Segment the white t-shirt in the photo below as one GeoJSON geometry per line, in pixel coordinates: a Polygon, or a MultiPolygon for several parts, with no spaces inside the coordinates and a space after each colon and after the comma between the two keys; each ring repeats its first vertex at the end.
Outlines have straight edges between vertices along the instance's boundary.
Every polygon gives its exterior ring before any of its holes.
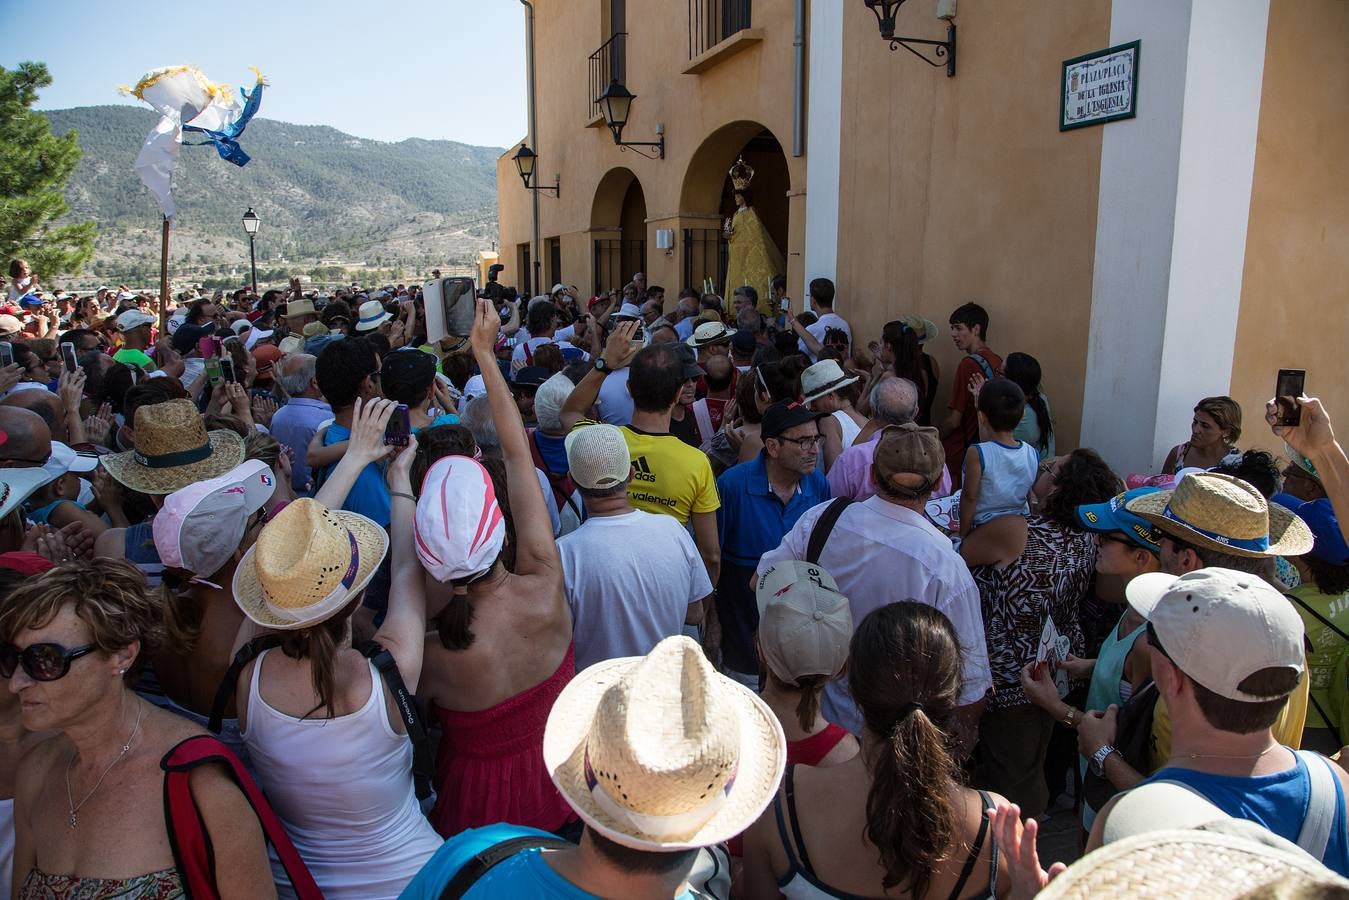
{"type": "Polygon", "coordinates": [[[601,385],[598,393],[597,402],[600,418],[604,423],[619,426],[631,424],[634,408],[633,400],[628,390],[629,369],[625,367],[609,374],[601,385]]]}
{"type": "MultiPolygon", "coordinates": [[[[963,684],[958,703],[964,706],[978,701],[992,685],[979,591],[966,565],[947,538],[921,514],[874,496],[845,508],[820,554],[819,565],[833,575],[842,593],[850,599],[854,626],[873,610],[893,602],[915,600],[939,610],[952,622],[964,654],[963,684]]],[[[777,548],[764,553],[757,569],[760,574],[777,562],[805,559],[812,528],[829,504],[825,502],[805,512],[777,548]]],[[[835,679],[826,686],[823,710],[827,718],[857,735],[862,719],[847,690],[846,679],[835,679]]]]}
{"type": "Polygon", "coordinates": [[[572,616],[577,671],[606,659],[647,655],[662,639],[682,633],[689,606],[710,595],[713,589],[693,539],[674,517],[635,510],[621,515],[591,517],[575,531],[557,540],[563,569],[565,589],[572,616]]]}
{"type": "Polygon", "coordinates": [[[588,360],[589,356],[585,351],[574,348],[569,344],[564,345],[562,340],[556,335],[552,337],[543,336],[529,339],[515,346],[512,355],[511,368],[514,373],[523,368],[534,365],[533,356],[538,348],[546,344],[558,344],[560,349],[576,349],[580,354],[582,359],[588,360]],[[525,354],[528,347],[528,356],[525,354]]]}
{"type": "MultiPolygon", "coordinates": [[[[832,312],[822,314],[816,322],[808,326],[806,330],[820,342],[824,342],[826,329],[831,328],[842,329],[847,335],[849,351],[851,351],[852,335],[850,325],[843,318],[832,312]]],[[[799,341],[799,347],[803,353],[809,354],[804,341],[799,341]]],[[[810,357],[815,360],[814,356],[810,357]]]]}

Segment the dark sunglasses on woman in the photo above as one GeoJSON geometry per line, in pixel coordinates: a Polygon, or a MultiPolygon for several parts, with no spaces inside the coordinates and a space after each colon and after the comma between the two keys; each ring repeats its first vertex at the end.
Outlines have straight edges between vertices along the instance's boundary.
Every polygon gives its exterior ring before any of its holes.
{"type": "Polygon", "coordinates": [[[88,644],[69,649],[55,643],[35,643],[21,650],[12,643],[0,644],[0,677],[11,678],[20,664],[27,675],[35,681],[55,681],[65,676],[70,669],[72,661],[93,652],[98,649],[96,644],[88,644]]]}

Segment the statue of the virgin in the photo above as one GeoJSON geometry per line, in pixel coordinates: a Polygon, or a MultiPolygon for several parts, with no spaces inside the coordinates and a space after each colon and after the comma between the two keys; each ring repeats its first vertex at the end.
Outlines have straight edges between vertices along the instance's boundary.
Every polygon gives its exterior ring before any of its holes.
{"type": "Polygon", "coordinates": [[[770,307],[771,281],[775,275],[785,274],[784,258],[753,207],[750,185],[754,174],[753,169],[740,157],[730,171],[736,212],[725,220],[724,232],[728,241],[728,266],[724,300],[729,314],[732,307],[734,290],[743,285],[751,286],[757,291],[759,312],[771,318],[778,314],[770,307]]]}

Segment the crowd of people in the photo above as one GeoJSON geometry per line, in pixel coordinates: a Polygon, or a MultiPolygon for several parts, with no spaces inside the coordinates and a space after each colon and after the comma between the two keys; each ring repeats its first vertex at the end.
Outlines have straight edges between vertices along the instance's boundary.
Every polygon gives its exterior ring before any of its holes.
{"type": "Polygon", "coordinates": [[[1199,400],[1190,433],[1152,472],[1116,473],[1095,449],[1063,447],[1033,355],[993,352],[987,311],[967,302],[948,316],[960,362],[947,377],[930,351],[943,331],[919,314],[894,318],[874,341],[854,333],[832,282],[817,277],[798,313],[780,276],[767,299],[745,285],[726,298],[685,288],[671,299],[639,273],[620,291],[585,299],[574,285],[522,300],[491,280],[476,297],[470,333],[431,339],[419,285],[307,292],[298,279],[279,289],[162,298],[120,286],[88,295],[46,294],[26,262],[15,260],[0,321],[0,868],[0,897],[981,897],[1021,897],[1097,884],[1106,868],[1131,865],[1140,896],[1164,896],[1176,860],[1237,894],[1266,882],[1349,889],[1349,772],[1339,763],[1349,697],[1349,465],[1319,399],[1297,397],[1298,424],[1264,411],[1288,458],[1240,448],[1243,410],[1227,396],[1199,400]],[[1088,854],[1070,866],[1040,857],[1036,839],[1049,813],[1073,816],[1088,854]]]}

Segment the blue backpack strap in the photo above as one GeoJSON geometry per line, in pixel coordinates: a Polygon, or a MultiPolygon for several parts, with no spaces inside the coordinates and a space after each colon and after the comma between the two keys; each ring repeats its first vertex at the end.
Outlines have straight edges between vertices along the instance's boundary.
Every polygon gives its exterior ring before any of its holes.
{"type": "Polygon", "coordinates": [[[968,354],[968,358],[972,359],[978,364],[982,371],[985,378],[989,380],[995,379],[995,374],[991,365],[983,355],[976,353],[968,354]]]}

